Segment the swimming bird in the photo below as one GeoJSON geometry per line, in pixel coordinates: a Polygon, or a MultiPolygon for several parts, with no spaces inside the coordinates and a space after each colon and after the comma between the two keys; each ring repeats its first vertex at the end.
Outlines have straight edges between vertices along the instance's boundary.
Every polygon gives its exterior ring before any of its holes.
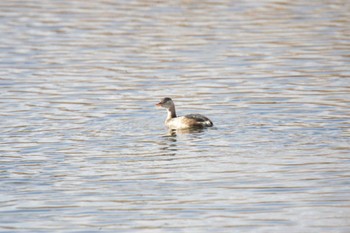
{"type": "Polygon", "coordinates": [[[168,97],[164,97],[156,106],[165,108],[167,111],[167,117],[165,121],[165,125],[170,129],[178,129],[199,128],[210,127],[214,125],[213,124],[211,120],[204,116],[200,114],[191,114],[179,117],[177,117],[175,109],[175,105],[172,99],[168,97]]]}

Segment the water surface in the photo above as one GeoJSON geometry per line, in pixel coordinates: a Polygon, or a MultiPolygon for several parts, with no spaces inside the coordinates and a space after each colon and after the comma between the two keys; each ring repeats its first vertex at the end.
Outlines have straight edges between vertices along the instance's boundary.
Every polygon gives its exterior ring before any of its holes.
{"type": "Polygon", "coordinates": [[[325,1],[271,1],[110,1],[62,1],[30,0],[26,1],[4,1],[0,3],[0,217],[0,232],[215,232],[350,232],[350,122],[350,6],[347,0],[325,1]],[[164,128],[165,111],[156,109],[154,105],[164,96],[173,97],[179,115],[198,112],[207,116],[216,124],[213,128],[192,132],[169,132],[164,128]]]}

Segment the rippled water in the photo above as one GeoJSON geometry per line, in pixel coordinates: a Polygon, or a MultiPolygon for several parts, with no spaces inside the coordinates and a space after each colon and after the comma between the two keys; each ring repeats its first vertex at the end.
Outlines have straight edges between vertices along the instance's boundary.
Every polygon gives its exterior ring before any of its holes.
{"type": "Polygon", "coordinates": [[[244,1],[111,1],[71,1],[30,0],[26,1],[1,1],[0,6],[0,189],[0,232],[284,232],[350,232],[350,4],[348,0],[244,1]],[[215,127],[201,131],[169,133],[164,126],[165,112],[153,106],[164,96],[173,97],[179,114],[202,113],[214,121],[215,127]]]}

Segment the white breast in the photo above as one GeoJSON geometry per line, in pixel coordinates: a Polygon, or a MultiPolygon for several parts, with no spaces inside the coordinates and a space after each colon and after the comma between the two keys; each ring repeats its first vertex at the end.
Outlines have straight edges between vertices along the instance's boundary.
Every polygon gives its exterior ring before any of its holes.
{"type": "Polygon", "coordinates": [[[185,117],[176,117],[178,118],[173,118],[165,122],[165,125],[171,129],[184,129],[189,127],[189,126],[183,123],[183,118],[185,117]]]}

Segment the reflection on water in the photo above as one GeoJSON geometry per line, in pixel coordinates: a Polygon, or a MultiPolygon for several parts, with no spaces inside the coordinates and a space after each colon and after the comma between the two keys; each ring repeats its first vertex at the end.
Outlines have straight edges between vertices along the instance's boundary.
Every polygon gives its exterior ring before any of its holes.
{"type": "Polygon", "coordinates": [[[176,134],[172,134],[174,133],[167,135],[162,137],[162,138],[161,142],[158,142],[161,147],[160,148],[161,151],[164,151],[164,155],[171,156],[175,156],[178,150],[177,145],[177,143],[176,134]]]}
{"type": "Polygon", "coordinates": [[[0,231],[27,232],[117,232],[231,232],[240,231],[263,232],[349,232],[350,201],[349,192],[350,117],[349,47],[350,6],[347,0],[323,1],[252,1],[94,1],[87,4],[81,0],[65,1],[29,0],[29,1],[0,1],[0,122],[0,215],[0,231]],[[201,130],[168,132],[163,125],[163,116],[153,105],[164,96],[170,96],[177,103],[179,116],[198,112],[213,120],[215,127],[201,130]]]}
{"type": "Polygon", "coordinates": [[[168,136],[175,137],[176,135],[189,134],[198,134],[202,133],[206,130],[208,129],[198,128],[189,128],[187,129],[174,129],[168,130],[168,136]]]}

